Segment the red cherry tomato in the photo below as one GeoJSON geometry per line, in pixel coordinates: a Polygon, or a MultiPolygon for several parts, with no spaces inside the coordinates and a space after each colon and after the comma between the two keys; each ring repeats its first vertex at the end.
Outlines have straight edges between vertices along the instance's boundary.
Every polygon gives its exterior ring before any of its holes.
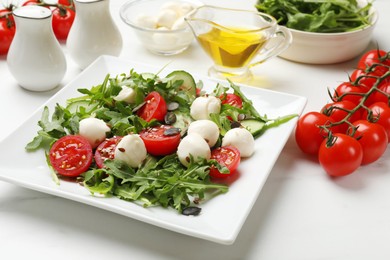
{"type": "Polygon", "coordinates": [[[237,95],[232,93],[226,93],[225,95],[221,95],[220,97],[222,105],[223,104],[228,104],[235,107],[242,108],[242,103],[243,103],[241,98],[237,95]]]}
{"type": "MultiPolygon", "coordinates": [[[[381,63],[388,66],[390,65],[390,60],[387,56],[387,55],[386,51],[382,50],[370,50],[365,53],[360,59],[358,63],[358,68],[364,70],[365,70],[370,67],[374,64],[377,63],[381,64],[381,63]]],[[[376,74],[381,75],[385,74],[389,69],[387,67],[383,66],[376,66],[373,70],[376,74]]]]}
{"type": "Polygon", "coordinates": [[[64,5],[65,6],[69,6],[73,5],[73,0],[58,0],[58,4],[64,5]]]}
{"type": "Polygon", "coordinates": [[[7,54],[15,34],[15,24],[14,19],[10,10],[6,9],[2,9],[1,11],[0,9],[0,16],[5,16],[2,18],[0,18],[0,55],[5,55],[7,54]]]}
{"type": "Polygon", "coordinates": [[[358,141],[352,137],[345,134],[337,133],[333,135],[334,139],[332,145],[328,145],[328,139],[324,140],[320,147],[318,157],[320,164],[326,172],[329,175],[334,177],[343,176],[353,173],[361,164],[363,156],[363,151],[362,147],[358,141]]]}
{"type": "MultiPolygon", "coordinates": [[[[322,108],[321,113],[323,113],[331,118],[336,122],[338,122],[344,119],[349,113],[348,111],[352,111],[356,106],[356,104],[355,104],[350,101],[346,100],[342,100],[342,101],[330,103],[327,104],[322,108]]],[[[362,111],[358,110],[356,112],[351,115],[348,119],[348,121],[352,123],[353,122],[361,118],[361,112],[362,111]]],[[[345,123],[339,125],[339,129],[340,133],[345,133],[349,127],[349,124],[345,123]]]]}
{"type": "Polygon", "coordinates": [[[110,160],[114,159],[115,155],[115,149],[117,145],[122,138],[122,137],[117,136],[105,140],[96,148],[94,156],[95,161],[96,165],[100,168],[104,168],[104,163],[106,160],[110,160]]]}
{"type": "Polygon", "coordinates": [[[66,8],[56,8],[52,11],[53,15],[52,20],[52,24],[53,30],[55,35],[58,40],[66,40],[68,36],[71,27],[75,18],[75,13],[72,9],[66,8]]]}
{"type": "Polygon", "coordinates": [[[372,100],[371,104],[377,102],[383,102],[387,104],[389,104],[390,88],[390,81],[388,81],[381,83],[379,86],[379,91],[374,92],[369,98],[371,100],[372,100]],[[372,99],[371,97],[372,95],[372,99]],[[383,92],[380,92],[381,91],[383,92]],[[384,94],[385,93],[387,94],[384,94]]]}
{"type": "Polygon", "coordinates": [[[148,94],[145,99],[145,104],[138,110],[137,114],[143,119],[149,122],[153,119],[155,119],[159,121],[163,121],[165,116],[167,112],[167,106],[165,101],[161,95],[158,92],[154,91],[148,94]]]}
{"type": "Polygon", "coordinates": [[[335,90],[334,94],[333,96],[336,101],[347,100],[357,105],[361,100],[363,96],[369,89],[370,88],[363,86],[365,85],[355,85],[351,82],[342,82],[335,90]],[[340,96],[344,95],[342,98],[340,96]]]}
{"type": "Polygon", "coordinates": [[[145,145],[147,152],[155,156],[163,156],[175,153],[180,142],[181,134],[180,136],[180,131],[172,126],[166,125],[161,125],[154,127],[148,128],[140,132],[140,137],[143,141],[145,145]]]}
{"type": "Polygon", "coordinates": [[[376,83],[377,79],[380,75],[377,74],[373,72],[368,72],[367,74],[364,70],[360,69],[355,69],[357,70],[354,70],[350,77],[351,82],[355,82],[356,83],[360,85],[362,85],[368,88],[372,88],[372,86],[376,83]],[[358,80],[358,82],[356,82],[354,81],[358,80]]]}
{"type": "Polygon", "coordinates": [[[210,169],[210,174],[209,172],[210,177],[215,178],[225,178],[231,176],[235,174],[241,159],[240,158],[240,153],[238,149],[232,146],[226,146],[222,147],[219,147],[215,149],[211,152],[211,159],[215,159],[219,164],[226,167],[229,171],[229,173],[221,173],[216,167],[212,166],[210,169]]]}
{"type": "Polygon", "coordinates": [[[37,5],[41,3],[41,1],[39,0],[29,0],[25,1],[22,5],[23,6],[33,5],[37,5]]]}
{"type": "Polygon", "coordinates": [[[68,177],[76,177],[88,170],[88,169],[92,162],[93,153],[92,148],[87,139],[81,136],[75,135],[69,135],[61,138],[54,143],[51,148],[49,154],[49,159],[52,166],[56,172],[61,175],[68,177]]]}
{"type": "Polygon", "coordinates": [[[196,95],[198,98],[201,94],[202,90],[201,88],[196,88],[196,95]]]}
{"type": "MultiPolygon", "coordinates": [[[[372,112],[372,118],[374,121],[374,123],[381,125],[385,130],[387,134],[388,138],[388,142],[390,142],[390,108],[386,103],[382,102],[377,102],[372,104],[369,108],[372,112]]],[[[367,119],[368,113],[366,110],[362,117],[363,119],[367,119]]]]}
{"type": "MultiPolygon", "coordinates": [[[[328,125],[335,122],[333,119],[321,113],[317,112],[309,112],[299,118],[296,128],[295,133],[295,138],[296,142],[299,147],[304,153],[317,155],[321,144],[327,135],[326,131],[318,127],[324,125],[328,125]]],[[[339,132],[338,127],[332,127],[331,131],[339,132]]]]}
{"type": "Polygon", "coordinates": [[[363,165],[371,163],[375,161],[381,157],[385,151],[387,147],[388,143],[388,139],[387,134],[385,130],[381,125],[369,122],[365,120],[358,120],[352,124],[357,127],[356,131],[354,134],[354,136],[358,141],[361,145],[363,149],[363,156],[362,163],[363,165]]]}

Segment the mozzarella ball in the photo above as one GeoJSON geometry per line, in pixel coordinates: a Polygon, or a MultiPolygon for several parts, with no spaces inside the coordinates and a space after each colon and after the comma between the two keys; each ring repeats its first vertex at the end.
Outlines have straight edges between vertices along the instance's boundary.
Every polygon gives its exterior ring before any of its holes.
{"type": "Polygon", "coordinates": [[[220,132],[218,126],[213,121],[202,119],[204,120],[200,120],[192,122],[189,126],[188,130],[188,134],[191,135],[192,133],[196,133],[203,137],[210,147],[213,147],[216,143],[219,137],[220,132]]]}
{"type": "Polygon", "coordinates": [[[106,133],[111,131],[110,130],[110,129],[104,121],[100,119],[94,118],[90,117],[92,118],[88,118],[82,119],[79,123],[79,134],[87,139],[93,148],[96,148],[106,137],[106,133]]]}
{"type": "Polygon", "coordinates": [[[179,15],[184,16],[195,8],[192,4],[188,3],[181,3],[178,10],[179,14],[179,15]]]}
{"type": "Polygon", "coordinates": [[[172,10],[178,13],[179,13],[181,5],[180,4],[180,3],[174,1],[170,1],[165,3],[161,6],[161,10],[167,9],[172,10]]]}
{"type": "Polygon", "coordinates": [[[209,146],[205,140],[198,134],[194,133],[188,135],[183,138],[178,147],[177,152],[178,157],[180,161],[184,166],[188,166],[190,161],[190,155],[192,156],[194,161],[198,161],[200,158],[210,159],[211,153],[210,147],[209,146]]]}
{"type": "Polygon", "coordinates": [[[129,104],[131,104],[135,103],[136,94],[133,88],[125,86],[123,86],[122,89],[114,99],[118,101],[123,101],[129,104]]]}
{"type": "Polygon", "coordinates": [[[141,14],[137,16],[136,21],[135,21],[138,26],[146,28],[153,29],[157,27],[157,19],[156,17],[144,14],[141,14]]]}
{"type": "Polygon", "coordinates": [[[142,139],[136,134],[131,134],[123,137],[117,145],[115,149],[115,159],[123,161],[129,166],[133,168],[137,168],[145,159],[147,155],[147,151],[144,143],[142,139]]]}
{"type": "Polygon", "coordinates": [[[163,9],[158,13],[157,20],[157,26],[160,27],[165,27],[170,29],[175,22],[178,18],[178,14],[174,11],[170,9],[163,9]]]}
{"type": "Polygon", "coordinates": [[[222,146],[228,146],[230,145],[236,147],[240,152],[241,157],[249,157],[253,154],[255,147],[255,143],[253,135],[246,129],[244,128],[233,128],[228,131],[225,135],[222,140],[222,146]]]}
{"type": "Polygon", "coordinates": [[[214,96],[203,96],[196,98],[193,102],[190,109],[190,116],[196,120],[206,119],[210,119],[209,115],[212,113],[220,113],[221,105],[221,100],[218,98],[214,96]]]}
{"type": "Polygon", "coordinates": [[[173,30],[182,29],[187,27],[187,23],[185,21],[183,17],[181,17],[177,19],[174,23],[171,28],[173,30]]]}

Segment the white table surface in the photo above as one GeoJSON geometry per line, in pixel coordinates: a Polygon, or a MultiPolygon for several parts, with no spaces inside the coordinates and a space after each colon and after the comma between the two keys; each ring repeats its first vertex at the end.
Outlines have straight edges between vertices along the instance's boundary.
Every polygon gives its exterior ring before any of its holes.
{"type": "MultiPolygon", "coordinates": [[[[298,149],[292,136],[288,141],[234,244],[226,246],[169,231],[113,213],[75,202],[30,190],[0,181],[0,259],[78,259],[278,259],[317,260],[340,259],[390,259],[390,150],[377,162],[361,168],[353,175],[335,180],[328,178],[317,162],[307,159],[298,149]]],[[[327,88],[335,88],[339,82],[346,80],[358,59],[339,64],[322,66],[299,64],[275,58],[253,69],[260,87],[304,96],[309,98],[305,111],[318,110],[328,101],[327,88]]],[[[55,93],[33,93],[19,87],[8,70],[5,57],[0,57],[0,113],[1,117],[0,140],[6,137],[34,111],[55,93]]],[[[205,75],[211,62],[195,42],[185,53],[170,57],[162,57],[151,54],[142,47],[133,34],[119,19],[118,10],[123,1],[111,0],[111,11],[123,35],[124,47],[121,57],[144,63],[162,66],[171,61],[176,66],[194,73],[205,75]]],[[[383,49],[390,51],[390,3],[386,0],[377,0],[373,3],[379,11],[379,19],[370,48],[375,48],[377,44],[383,49]]],[[[214,0],[204,2],[220,5],[254,9],[254,0],[214,0]]],[[[81,72],[67,55],[68,70],[60,88],[81,72]]],[[[8,152],[1,150],[0,154],[8,152]]]]}

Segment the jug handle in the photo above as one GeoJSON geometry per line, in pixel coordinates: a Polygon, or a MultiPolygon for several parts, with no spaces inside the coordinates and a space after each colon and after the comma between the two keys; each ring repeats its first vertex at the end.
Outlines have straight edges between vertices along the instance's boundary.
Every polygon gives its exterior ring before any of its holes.
{"type": "Polygon", "coordinates": [[[270,58],[278,55],[288,48],[291,45],[292,41],[292,35],[291,33],[286,27],[282,26],[278,26],[275,33],[268,42],[266,46],[265,51],[257,55],[261,57],[260,60],[254,62],[248,65],[251,67],[258,65],[262,63],[270,58]],[[275,42],[271,47],[267,48],[267,46],[272,40],[280,38],[279,39],[279,41],[275,42]]]}

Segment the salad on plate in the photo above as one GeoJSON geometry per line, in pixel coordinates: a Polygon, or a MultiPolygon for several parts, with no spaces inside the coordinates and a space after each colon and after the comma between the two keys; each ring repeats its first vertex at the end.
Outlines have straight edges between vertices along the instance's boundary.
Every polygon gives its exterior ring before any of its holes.
{"type": "Polygon", "coordinates": [[[109,73],[102,83],[90,88],[77,89],[81,96],[68,99],[66,104],[56,104],[52,111],[46,106],[38,123],[40,128],[35,137],[25,147],[27,151],[35,151],[41,149],[45,151],[48,166],[51,170],[54,181],[58,184],[60,179],[72,180],[82,185],[94,195],[114,197],[137,203],[145,207],[156,205],[173,208],[183,215],[198,215],[201,211],[200,205],[205,201],[229,190],[228,182],[233,178],[240,163],[254,153],[254,139],[260,136],[268,129],[284,123],[297,116],[293,114],[271,119],[259,113],[237,85],[229,81],[227,86],[219,82],[209,94],[202,90],[203,85],[202,81],[196,82],[191,74],[182,70],[176,70],[163,77],[153,73],[138,73],[133,69],[128,73],[123,73],[112,77],[109,73]]]}

